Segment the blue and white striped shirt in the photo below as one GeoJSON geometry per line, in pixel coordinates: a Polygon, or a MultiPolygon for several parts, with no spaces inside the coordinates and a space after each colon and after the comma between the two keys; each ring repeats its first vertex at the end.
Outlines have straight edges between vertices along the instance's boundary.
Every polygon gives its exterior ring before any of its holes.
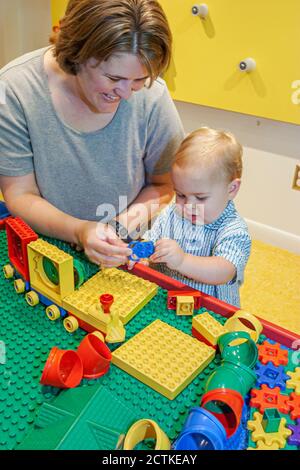
{"type": "Polygon", "coordinates": [[[214,285],[204,284],[183,275],[174,270],[169,269],[164,262],[153,266],[161,272],[190,286],[224,301],[230,304],[240,307],[239,288],[243,281],[244,275],[244,270],[250,254],[251,244],[251,240],[246,223],[237,212],[233,202],[229,201],[228,205],[218,219],[210,224],[200,225],[193,224],[188,220],[181,216],[176,210],[176,204],[172,204],[160,213],[150,230],[145,233],[143,237],[154,242],[162,238],[175,239],[184,252],[196,256],[206,257],[213,256],[220,256],[231,262],[236,268],[236,277],[229,282],[221,285],[214,285]]]}

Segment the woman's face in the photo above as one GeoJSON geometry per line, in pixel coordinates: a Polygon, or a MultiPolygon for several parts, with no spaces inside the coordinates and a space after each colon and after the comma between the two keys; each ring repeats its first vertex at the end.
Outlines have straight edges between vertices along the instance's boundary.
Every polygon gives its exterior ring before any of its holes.
{"type": "Polygon", "coordinates": [[[139,58],[133,54],[121,53],[111,56],[108,60],[103,61],[97,66],[97,60],[93,58],[89,59],[86,64],[82,65],[80,71],[76,77],[79,88],[80,97],[94,113],[112,113],[116,111],[121,99],[129,99],[133,91],[138,91],[144,86],[145,82],[149,76],[145,66],[141,64],[139,58]]]}

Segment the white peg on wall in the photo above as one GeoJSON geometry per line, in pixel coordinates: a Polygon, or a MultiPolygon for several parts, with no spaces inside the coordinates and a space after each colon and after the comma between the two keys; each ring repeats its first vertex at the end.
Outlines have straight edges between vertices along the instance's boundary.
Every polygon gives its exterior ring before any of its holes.
{"type": "Polygon", "coordinates": [[[238,64],[238,66],[239,70],[243,72],[250,72],[256,69],[256,61],[252,58],[247,58],[243,60],[238,64]]]}
{"type": "Polygon", "coordinates": [[[201,5],[196,4],[192,7],[191,11],[193,16],[199,16],[204,19],[208,16],[209,12],[209,9],[207,5],[205,4],[199,4],[201,5]]]}

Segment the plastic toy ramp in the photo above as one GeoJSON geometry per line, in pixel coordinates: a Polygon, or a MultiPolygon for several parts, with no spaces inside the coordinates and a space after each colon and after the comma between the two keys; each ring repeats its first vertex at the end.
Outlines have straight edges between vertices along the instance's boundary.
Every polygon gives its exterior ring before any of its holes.
{"type": "Polygon", "coordinates": [[[33,429],[17,448],[19,450],[73,450],[111,450],[116,448],[119,443],[120,436],[126,434],[127,430],[137,419],[135,413],[121,403],[101,385],[95,385],[64,391],[49,404],[45,403],[41,408],[33,429]]]}
{"type": "Polygon", "coordinates": [[[215,353],[214,349],[169,325],[159,320],[156,320],[143,330],[112,353],[112,363],[171,400],[172,400],[214,359],[215,353]]]}

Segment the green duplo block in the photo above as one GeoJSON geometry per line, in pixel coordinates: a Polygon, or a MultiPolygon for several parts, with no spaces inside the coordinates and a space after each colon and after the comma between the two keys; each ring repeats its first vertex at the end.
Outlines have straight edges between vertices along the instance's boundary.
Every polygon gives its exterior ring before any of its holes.
{"type": "Polygon", "coordinates": [[[274,433],[278,431],[280,423],[281,418],[280,414],[276,408],[268,408],[270,409],[266,409],[263,416],[262,425],[263,428],[266,433],[274,433]]]}

